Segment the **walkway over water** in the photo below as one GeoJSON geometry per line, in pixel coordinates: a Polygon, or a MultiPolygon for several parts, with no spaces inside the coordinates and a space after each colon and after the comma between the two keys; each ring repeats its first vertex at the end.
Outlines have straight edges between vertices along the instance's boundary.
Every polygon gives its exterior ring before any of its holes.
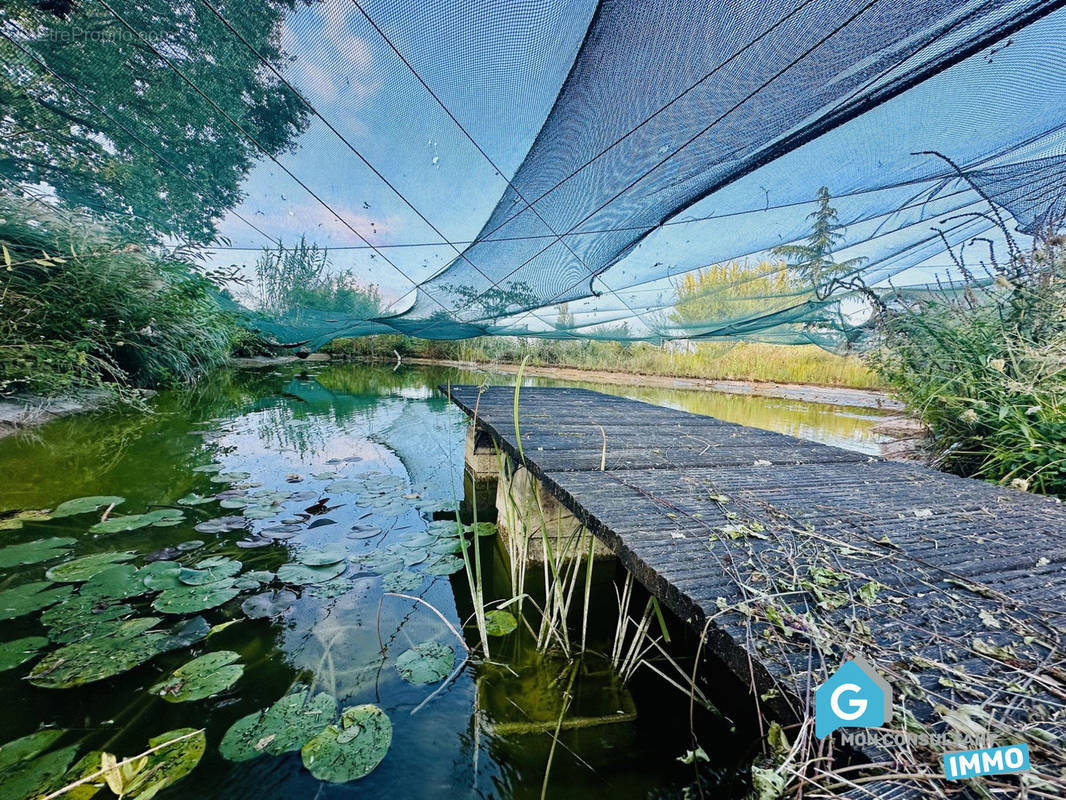
{"type": "MultiPolygon", "coordinates": [[[[896,693],[894,729],[903,727],[903,708],[934,733],[970,721],[1008,741],[1019,741],[1022,727],[1061,735],[1066,719],[1066,672],[1062,656],[1066,623],[1066,505],[1042,497],[701,416],[580,389],[522,387],[519,397],[520,455],[515,432],[513,387],[440,387],[514,463],[523,463],[652,593],[697,630],[707,629],[707,645],[777,718],[805,719],[815,689],[848,655],[861,654],[886,674],[896,693]]],[[[909,794],[904,785],[867,787],[878,796],[909,794]]],[[[1042,756],[1031,747],[1032,763],[1037,768],[1042,756]]],[[[866,751],[879,759],[893,755],[866,751]]]]}

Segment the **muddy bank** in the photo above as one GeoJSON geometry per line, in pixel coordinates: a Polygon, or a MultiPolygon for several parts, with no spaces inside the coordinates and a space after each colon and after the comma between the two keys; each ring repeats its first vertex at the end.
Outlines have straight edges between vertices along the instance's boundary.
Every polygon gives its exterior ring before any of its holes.
{"type": "MultiPolygon", "coordinates": [[[[703,390],[733,394],[769,397],[815,403],[900,411],[904,405],[887,393],[875,390],[840,387],[748,381],[687,378],[558,367],[527,366],[524,374],[563,380],[586,381],[619,385],[648,386],[668,388],[703,390]]],[[[493,372],[517,373],[519,366],[510,364],[492,364],[412,358],[404,359],[404,363],[438,365],[493,372]]]]}

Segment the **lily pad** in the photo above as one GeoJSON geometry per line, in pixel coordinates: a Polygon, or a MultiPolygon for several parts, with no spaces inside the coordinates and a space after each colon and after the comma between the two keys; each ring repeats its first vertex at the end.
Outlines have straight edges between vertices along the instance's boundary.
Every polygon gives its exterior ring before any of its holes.
{"type": "Polygon", "coordinates": [[[123,797],[129,800],[148,800],[189,773],[197,766],[206,750],[206,738],[204,733],[193,728],[182,728],[169,731],[148,740],[149,748],[155,748],[173,741],[172,745],[160,748],[147,756],[145,764],[125,787],[123,797]]]}
{"type": "Polygon", "coordinates": [[[243,509],[242,514],[246,519],[259,520],[269,519],[275,517],[283,511],[283,507],[279,504],[272,504],[270,505],[249,505],[243,509]]]}
{"type": "Polygon", "coordinates": [[[417,685],[434,683],[444,679],[451,672],[455,662],[455,654],[451,647],[439,642],[424,642],[406,651],[397,658],[396,669],[407,682],[417,685]]]}
{"type": "Polygon", "coordinates": [[[73,590],[71,586],[53,586],[48,580],[24,584],[10,589],[0,591],[0,620],[13,619],[20,616],[46,608],[68,597],[73,590]]]}
{"type": "Polygon", "coordinates": [[[343,573],[347,567],[347,563],[342,561],[334,564],[316,567],[298,563],[288,563],[281,566],[277,571],[277,578],[284,583],[292,585],[302,585],[322,583],[337,577],[343,573]]]}
{"type": "Polygon", "coordinates": [[[235,471],[228,472],[218,472],[210,477],[210,481],[217,483],[233,483],[246,480],[251,477],[249,472],[235,471]]]}
{"type": "Polygon", "coordinates": [[[220,508],[231,509],[241,509],[253,502],[245,496],[230,496],[219,501],[220,508]]]}
{"type": "Polygon", "coordinates": [[[90,527],[90,532],[101,533],[115,533],[135,530],[150,526],[161,527],[169,527],[179,524],[184,517],[184,512],[179,509],[164,508],[141,514],[111,517],[90,527]]]}
{"type": "Polygon", "coordinates": [[[0,671],[5,671],[18,666],[35,657],[39,651],[48,645],[49,641],[46,637],[36,636],[29,636],[9,641],[0,643],[0,671]]]}
{"type": "Polygon", "coordinates": [[[352,532],[348,534],[348,538],[359,539],[371,538],[378,535],[382,532],[381,528],[375,525],[367,523],[361,523],[353,526],[351,530],[352,532]]]}
{"type": "Polygon", "coordinates": [[[502,636],[507,635],[514,631],[517,627],[517,620],[511,613],[503,610],[492,610],[485,614],[486,631],[489,636],[502,636]]]}
{"type": "Polygon", "coordinates": [[[26,522],[36,522],[47,521],[52,518],[50,512],[46,509],[29,509],[20,511],[10,516],[0,519],[0,531],[22,529],[26,522]]]}
{"type": "Polygon", "coordinates": [[[205,496],[195,493],[190,493],[177,500],[177,504],[187,506],[198,506],[216,501],[213,496],[205,496]]]}
{"type": "Polygon", "coordinates": [[[0,549],[0,568],[6,568],[18,565],[26,565],[38,563],[55,559],[69,553],[72,545],[78,540],[68,537],[52,537],[8,546],[0,549]]]}
{"type": "Polygon", "coordinates": [[[333,565],[345,560],[347,556],[347,552],[343,547],[337,546],[325,547],[327,548],[306,550],[298,555],[298,559],[299,563],[309,566],[316,567],[333,565]]]}
{"type": "Polygon", "coordinates": [[[82,587],[80,591],[81,595],[104,599],[125,599],[138,596],[145,593],[148,589],[144,582],[142,571],[130,564],[116,564],[102,570],[91,577],[82,587]]]}
{"type": "Polygon", "coordinates": [[[184,702],[204,699],[222,692],[237,682],[243,673],[243,666],[235,663],[239,657],[238,653],[231,651],[215,651],[188,662],[175,670],[167,679],[151,687],[150,692],[160,696],[168,702],[184,702]]]}
{"type": "Polygon", "coordinates": [[[208,463],[210,464],[200,465],[192,468],[193,472],[213,474],[219,472],[224,468],[224,464],[214,463],[208,463]]]}
{"type": "Polygon", "coordinates": [[[361,481],[352,479],[341,479],[334,480],[325,487],[325,492],[336,493],[357,493],[363,490],[365,487],[361,481]]]}
{"type": "Polygon", "coordinates": [[[53,606],[43,612],[40,619],[42,624],[48,628],[48,636],[53,642],[67,644],[96,636],[107,635],[116,631],[122,626],[124,617],[130,616],[134,611],[131,607],[122,603],[112,602],[90,595],[79,594],[58,605],[53,606]]]}
{"type": "Polygon", "coordinates": [[[261,593],[247,598],[241,605],[242,610],[247,617],[251,619],[270,618],[280,616],[286,612],[297,600],[296,594],[288,590],[282,590],[261,593]]]}
{"type": "MultiPolygon", "coordinates": [[[[14,759],[6,764],[0,776],[0,800],[21,800],[25,798],[36,797],[58,787],[69,766],[74,759],[78,746],[73,745],[40,755],[57,736],[45,742],[41,740],[32,741],[28,745],[23,743],[39,734],[33,734],[5,745],[0,751],[0,755],[12,747],[17,747],[8,757],[14,759]],[[23,754],[31,749],[33,754],[23,754]]],[[[41,731],[45,733],[62,735],[63,731],[41,731]]]]}
{"type": "Polygon", "coordinates": [[[495,523],[487,522],[480,522],[464,526],[463,531],[469,533],[473,533],[480,537],[485,537],[497,534],[497,527],[495,523]]]}
{"type": "Polygon", "coordinates": [[[202,540],[194,540],[196,539],[183,542],[176,545],[177,549],[184,552],[192,551],[200,548],[206,543],[202,540]]]}
{"type": "Polygon", "coordinates": [[[241,530],[247,527],[248,523],[246,517],[232,515],[204,521],[196,525],[194,529],[201,533],[215,533],[215,534],[241,530]]]}
{"type": "Polygon", "coordinates": [[[147,589],[160,590],[178,588],[183,585],[179,579],[179,574],[182,568],[178,562],[165,560],[150,563],[141,568],[138,572],[138,576],[147,589]]]}
{"type": "Polygon", "coordinates": [[[269,708],[243,717],[233,724],[224,736],[219,746],[219,752],[225,758],[232,761],[242,761],[254,758],[264,753],[275,755],[299,749],[333,720],[336,714],[336,700],[327,693],[321,693],[308,700],[308,689],[283,697],[269,708]]]}
{"type": "Polygon", "coordinates": [[[453,555],[446,554],[440,556],[426,564],[423,569],[427,574],[443,576],[452,574],[464,568],[464,560],[453,555]]]}
{"type": "Polygon", "coordinates": [[[200,586],[234,576],[241,570],[242,562],[226,558],[203,560],[194,568],[181,568],[178,574],[179,580],[184,584],[192,586],[200,586]]]}
{"type": "Polygon", "coordinates": [[[44,729],[6,743],[0,747],[0,771],[5,771],[13,765],[33,758],[43,752],[67,732],[61,729],[44,729]]]}
{"type": "Polygon", "coordinates": [[[110,552],[96,553],[56,565],[45,572],[46,576],[49,580],[64,583],[77,583],[85,581],[108,568],[116,563],[131,560],[135,554],[129,550],[122,552],[110,552]]]}
{"type": "Polygon", "coordinates": [[[50,653],[37,663],[27,678],[31,684],[45,688],[69,688],[104,679],[124,672],[149,660],[165,650],[166,635],[160,632],[145,632],[157,622],[159,618],[138,618],[124,622],[112,635],[100,636],[66,645],[50,653]]]}
{"type": "Polygon", "coordinates": [[[342,783],[359,779],[369,774],[381,763],[388,751],[392,740],[392,725],[387,715],[377,706],[368,704],[346,708],[341,714],[340,725],[329,725],[300,749],[304,765],[316,779],[336,783],[342,783]]]}
{"type": "Polygon", "coordinates": [[[387,592],[407,592],[412,591],[420,587],[425,579],[423,575],[416,572],[402,570],[386,574],[383,578],[383,589],[387,592]]]}
{"type": "Polygon", "coordinates": [[[118,496],[88,496],[65,501],[51,511],[51,517],[56,518],[62,518],[84,513],[93,512],[111,505],[118,505],[125,502],[125,498],[118,496]]]}
{"type": "Polygon", "coordinates": [[[156,611],[169,614],[186,614],[211,609],[227,602],[239,594],[239,589],[233,585],[232,579],[225,579],[216,582],[199,585],[188,585],[164,590],[151,604],[156,611]]]}

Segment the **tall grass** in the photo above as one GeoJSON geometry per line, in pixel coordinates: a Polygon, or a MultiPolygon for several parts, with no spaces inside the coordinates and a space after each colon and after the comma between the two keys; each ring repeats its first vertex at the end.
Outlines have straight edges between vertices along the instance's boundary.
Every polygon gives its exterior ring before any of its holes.
{"type": "Polygon", "coordinates": [[[0,242],[4,264],[0,268],[0,394],[28,392],[52,395],[88,387],[101,388],[129,398],[132,388],[156,388],[189,382],[226,360],[233,346],[244,337],[231,314],[223,310],[212,276],[199,271],[197,264],[177,253],[165,255],[146,249],[85,218],[70,216],[42,203],[0,193],[0,242]]]}
{"type": "Polygon", "coordinates": [[[991,270],[987,280],[968,279],[962,288],[914,298],[895,296],[880,309],[881,345],[871,362],[930,429],[937,461],[942,467],[959,474],[1012,484],[1018,488],[1066,496],[1066,239],[1058,235],[1045,238],[1030,254],[1017,250],[1002,268],[991,270]]]}

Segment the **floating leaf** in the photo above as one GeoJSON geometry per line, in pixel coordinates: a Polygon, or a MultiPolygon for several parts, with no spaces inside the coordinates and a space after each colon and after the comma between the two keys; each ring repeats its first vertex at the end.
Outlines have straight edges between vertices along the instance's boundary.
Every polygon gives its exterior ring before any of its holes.
{"type": "Polygon", "coordinates": [[[8,546],[0,549],[0,568],[6,568],[18,565],[26,565],[38,563],[55,559],[69,553],[71,545],[75,544],[77,540],[69,537],[53,537],[8,546]]]}
{"type": "Polygon", "coordinates": [[[222,533],[245,529],[248,524],[247,518],[240,516],[227,516],[204,521],[195,525],[195,530],[201,533],[222,533]]]}
{"type": "Polygon", "coordinates": [[[251,619],[268,618],[279,616],[286,612],[297,600],[296,594],[288,590],[278,590],[270,592],[266,592],[249,597],[243,602],[241,607],[246,616],[251,619]]]}
{"type": "Polygon", "coordinates": [[[360,539],[371,538],[382,533],[381,527],[367,523],[361,523],[353,526],[350,533],[347,538],[360,539]]]}
{"type": "Polygon", "coordinates": [[[240,571],[243,564],[239,561],[223,557],[202,561],[194,568],[181,568],[178,574],[178,579],[184,584],[192,586],[199,586],[220,581],[220,580],[234,576],[240,571]]]}
{"type": "Polygon", "coordinates": [[[178,588],[183,585],[179,579],[179,574],[182,568],[177,561],[157,561],[146,565],[139,570],[138,575],[145,587],[155,590],[178,588]]]}
{"type": "Polygon", "coordinates": [[[463,531],[469,533],[473,533],[480,537],[483,537],[495,535],[497,531],[497,527],[495,523],[487,522],[480,522],[464,526],[463,531]]]}
{"type": "Polygon", "coordinates": [[[464,568],[464,561],[456,556],[444,554],[424,566],[424,571],[431,575],[450,575],[464,568]]]}
{"type": "Polygon", "coordinates": [[[80,588],[80,595],[104,599],[126,599],[144,594],[147,590],[144,580],[142,571],[130,564],[116,564],[102,570],[94,575],[80,588]]]}
{"type": "Polygon", "coordinates": [[[123,797],[129,800],[148,800],[192,771],[199,763],[206,749],[206,738],[203,732],[190,728],[182,728],[169,731],[149,739],[149,749],[158,747],[172,741],[172,745],[160,748],[147,756],[145,764],[127,786],[123,797]]]}
{"type": "Polygon", "coordinates": [[[255,520],[262,520],[276,517],[284,509],[279,503],[278,505],[251,505],[245,508],[242,513],[245,518],[255,520]]]}
{"type": "MultiPolygon", "coordinates": [[[[43,755],[25,756],[14,761],[3,772],[0,782],[0,800],[23,800],[27,798],[37,797],[57,787],[75,756],[78,746],[72,745],[43,755]]],[[[5,746],[15,745],[31,737],[24,737],[5,746]]],[[[37,747],[38,753],[45,748],[37,747]]]]}
{"type": "Polygon", "coordinates": [[[45,729],[8,742],[0,747],[0,772],[5,771],[13,765],[33,758],[43,752],[67,732],[61,729],[45,729]]]}
{"type": "Polygon", "coordinates": [[[232,651],[215,651],[188,662],[175,670],[168,678],[151,687],[150,692],[160,696],[169,702],[185,702],[203,699],[222,692],[237,682],[243,673],[243,665],[232,663],[238,660],[239,655],[232,651]]]}
{"type": "Polygon", "coordinates": [[[444,679],[451,672],[455,662],[455,654],[450,646],[437,642],[425,642],[407,650],[398,657],[395,666],[400,675],[408,682],[416,685],[434,683],[444,679]]]}
{"type": "MultiPolygon", "coordinates": [[[[334,480],[325,487],[325,491],[332,493],[357,493],[365,489],[365,487],[362,481],[351,479],[334,480]]],[[[312,476],[317,478],[319,476],[312,476]]]]}
{"type": "Polygon", "coordinates": [[[112,533],[130,531],[150,526],[163,527],[169,527],[179,524],[184,517],[184,512],[179,509],[164,508],[141,514],[111,517],[90,527],[90,532],[101,533],[112,533]]]}
{"type": "Polygon", "coordinates": [[[158,618],[139,618],[125,622],[112,634],[69,644],[54,651],[38,662],[28,676],[31,684],[45,688],[70,688],[117,675],[147,661],[165,650],[163,632],[145,632],[158,622],[158,618]]]}
{"type": "Polygon", "coordinates": [[[332,565],[345,560],[347,556],[347,552],[343,547],[337,546],[326,547],[328,548],[306,550],[298,555],[298,560],[300,564],[315,567],[332,565]]]}
{"type": "Polygon", "coordinates": [[[251,477],[249,472],[233,471],[228,472],[219,472],[210,477],[210,481],[217,483],[232,483],[244,481],[251,477]]]}
{"type": "Polygon", "coordinates": [[[48,635],[53,642],[67,644],[95,636],[111,634],[122,625],[122,618],[130,615],[133,611],[130,606],[119,603],[111,603],[91,595],[77,595],[44,611],[41,616],[41,623],[48,628],[48,635]]]}
{"type": "Polygon", "coordinates": [[[227,509],[241,509],[253,502],[248,498],[244,496],[233,496],[231,497],[227,497],[219,501],[220,507],[227,509]]]}
{"type": "Polygon", "coordinates": [[[219,463],[208,463],[210,464],[200,465],[192,468],[193,472],[214,474],[220,472],[224,467],[224,465],[219,463]]]}
{"type": "Polygon", "coordinates": [[[341,715],[340,725],[330,725],[302,747],[301,754],[304,765],[316,779],[336,783],[342,783],[359,779],[369,774],[381,763],[388,751],[392,740],[392,726],[388,716],[378,707],[370,704],[346,708],[341,715]]]}
{"type": "Polygon", "coordinates": [[[347,567],[347,562],[342,562],[324,566],[315,567],[297,563],[288,563],[281,566],[277,571],[277,578],[284,583],[295,585],[301,585],[322,583],[337,577],[343,573],[347,567]]]}
{"type": "Polygon", "coordinates": [[[195,493],[191,493],[179,499],[176,502],[181,505],[190,506],[197,506],[213,502],[216,500],[213,496],[205,496],[195,493]]]}
{"type": "Polygon", "coordinates": [[[424,580],[424,576],[418,572],[400,570],[386,574],[383,578],[383,589],[387,592],[406,592],[413,591],[420,587],[424,580]]]}
{"type": "Polygon", "coordinates": [[[68,597],[72,591],[72,587],[68,586],[53,587],[49,581],[40,581],[21,585],[10,589],[0,591],[0,620],[13,619],[22,615],[46,608],[68,597]]]}
{"type": "Polygon", "coordinates": [[[206,543],[202,540],[194,540],[196,539],[183,542],[176,545],[177,549],[184,552],[192,551],[200,548],[206,543]]]}
{"type": "Polygon", "coordinates": [[[125,498],[118,496],[88,496],[65,501],[51,511],[52,518],[61,518],[79,514],[93,512],[112,505],[118,505],[125,502],[125,498]]]}
{"type": "Polygon", "coordinates": [[[169,614],[186,614],[211,609],[227,602],[239,594],[239,589],[233,585],[232,579],[226,579],[217,582],[200,585],[188,585],[164,590],[151,604],[156,611],[169,614]]]}
{"type": "Polygon", "coordinates": [[[37,636],[29,636],[5,642],[0,643],[0,671],[6,671],[22,664],[36,656],[38,652],[49,644],[49,640],[45,637],[37,636]]]}
{"type": "Polygon", "coordinates": [[[517,620],[511,613],[503,610],[492,610],[485,614],[486,633],[491,636],[502,636],[507,635],[514,631],[517,627],[517,620]]]}
{"type": "Polygon", "coordinates": [[[336,700],[328,694],[321,693],[308,700],[308,689],[283,697],[268,709],[248,715],[238,720],[225,734],[219,746],[219,752],[225,758],[232,761],[244,761],[265,753],[276,755],[299,749],[336,716],[336,700]]]}
{"type": "Polygon", "coordinates": [[[66,583],[75,583],[85,581],[116,563],[132,559],[135,554],[129,550],[122,552],[106,552],[92,554],[57,565],[46,571],[46,577],[51,581],[66,583]]]}

